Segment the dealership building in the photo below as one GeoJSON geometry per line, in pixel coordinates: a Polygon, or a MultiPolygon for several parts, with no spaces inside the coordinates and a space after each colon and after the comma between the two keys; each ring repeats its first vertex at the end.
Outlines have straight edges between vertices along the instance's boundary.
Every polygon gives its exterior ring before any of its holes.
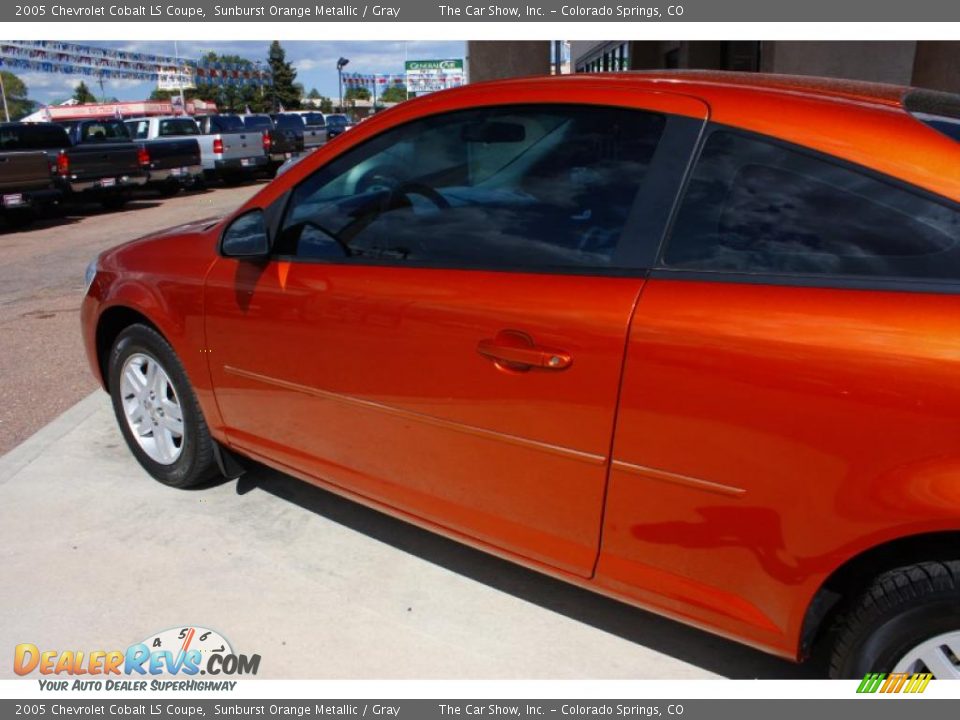
{"type": "MultiPolygon", "coordinates": [[[[810,75],[910,85],[960,93],[960,42],[952,41],[662,41],[616,40],[612,41],[570,41],[569,46],[569,63],[571,72],[605,72],[625,70],[704,69],[810,75]]],[[[476,41],[468,43],[468,73],[470,82],[528,75],[543,75],[551,72],[551,43],[547,41],[476,41]]]]}
{"type": "Polygon", "coordinates": [[[940,41],[620,41],[604,42],[574,41],[570,43],[571,66],[574,72],[597,72],[625,70],[672,69],[709,69],[823,76],[907,85],[956,92],[960,92],[960,42],[940,41]]]}

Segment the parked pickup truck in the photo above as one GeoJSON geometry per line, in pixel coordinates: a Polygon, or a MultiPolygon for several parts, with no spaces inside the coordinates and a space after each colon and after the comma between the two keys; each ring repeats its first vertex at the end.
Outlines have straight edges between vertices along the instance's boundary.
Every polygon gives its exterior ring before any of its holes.
{"type": "Polygon", "coordinates": [[[119,120],[80,120],[64,121],[57,123],[66,130],[71,143],[70,147],[60,151],[57,161],[58,176],[67,199],[84,199],[99,200],[106,208],[120,207],[128,201],[133,189],[145,185],[148,179],[147,172],[141,165],[138,147],[131,139],[123,122],[119,120]]]}
{"type": "Polygon", "coordinates": [[[327,114],[325,117],[327,132],[327,138],[331,139],[356,126],[345,114],[327,114]]]}
{"type": "Polygon", "coordinates": [[[55,184],[55,155],[70,144],[63,129],[19,123],[2,123],[0,127],[0,215],[9,226],[19,227],[28,224],[36,215],[58,201],[62,194],[55,184]],[[53,153],[53,160],[48,154],[48,150],[53,153]]]}
{"type": "Polygon", "coordinates": [[[302,119],[304,126],[304,146],[305,150],[311,150],[326,144],[327,140],[327,135],[326,124],[324,116],[321,112],[311,111],[301,111],[297,113],[302,119]]]}
{"type": "Polygon", "coordinates": [[[268,161],[264,140],[260,132],[252,132],[247,130],[240,116],[229,114],[217,115],[201,115],[193,117],[201,133],[197,139],[200,143],[203,172],[208,179],[219,178],[234,178],[238,176],[251,175],[266,168],[268,161]]]}
{"type": "Polygon", "coordinates": [[[290,119],[282,120],[279,126],[269,115],[261,114],[242,115],[245,127],[249,130],[260,132],[264,139],[264,145],[269,157],[269,163],[274,170],[295,155],[303,151],[304,146],[302,121],[296,120],[300,125],[299,130],[290,119]]]}
{"type": "Polygon", "coordinates": [[[155,117],[126,120],[125,124],[132,138],[138,144],[141,167],[148,171],[148,185],[164,195],[175,195],[181,188],[201,185],[203,178],[198,126],[190,117],[155,117]]]}

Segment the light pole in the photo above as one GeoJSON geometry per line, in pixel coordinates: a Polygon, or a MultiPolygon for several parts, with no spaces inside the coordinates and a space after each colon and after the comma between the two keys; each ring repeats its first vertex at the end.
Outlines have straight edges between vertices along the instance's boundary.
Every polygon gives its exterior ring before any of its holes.
{"type": "Polygon", "coordinates": [[[343,113],[343,101],[342,78],[342,69],[349,63],[349,59],[341,57],[338,60],[336,65],[338,73],[339,99],[339,111],[343,113]]]}
{"type": "Polygon", "coordinates": [[[5,120],[6,122],[10,122],[10,117],[6,94],[3,82],[2,75],[0,75],[0,97],[2,97],[2,102],[5,120]]]}

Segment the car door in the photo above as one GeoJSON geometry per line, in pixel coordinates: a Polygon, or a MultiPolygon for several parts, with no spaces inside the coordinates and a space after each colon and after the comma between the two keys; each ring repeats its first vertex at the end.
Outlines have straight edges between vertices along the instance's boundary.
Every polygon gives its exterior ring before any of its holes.
{"type": "Polygon", "coordinates": [[[231,442],[244,451],[382,503],[485,545],[584,576],[591,574],[596,557],[623,352],[630,318],[644,283],[643,249],[658,238],[706,109],[699,101],[659,94],[633,94],[622,108],[564,104],[562,95],[540,104],[505,105],[424,116],[378,134],[298,180],[286,203],[272,257],[266,265],[220,258],[209,273],[206,291],[206,323],[213,383],[231,442]]]}
{"type": "Polygon", "coordinates": [[[946,527],[955,520],[956,483],[958,419],[960,342],[955,331],[960,304],[954,281],[960,274],[960,210],[956,203],[838,159],[767,137],[719,126],[709,131],[659,265],[651,274],[631,327],[612,464],[598,581],[608,587],[769,647],[795,648],[806,603],[827,576],[861,541],[879,543],[886,533],[909,534],[918,523],[946,527]]]}

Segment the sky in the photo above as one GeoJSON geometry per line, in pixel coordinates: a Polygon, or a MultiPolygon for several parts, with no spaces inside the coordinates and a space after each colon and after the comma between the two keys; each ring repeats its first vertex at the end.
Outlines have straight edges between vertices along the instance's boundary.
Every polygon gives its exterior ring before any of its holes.
{"type": "MultiPolygon", "coordinates": [[[[358,41],[328,42],[282,41],[287,61],[292,63],[298,72],[297,79],[307,91],[315,87],[322,95],[333,98],[338,94],[336,63],[341,56],[351,60],[344,72],[375,73],[403,73],[404,59],[443,59],[464,58],[466,51],[466,42],[396,41],[358,41]]],[[[101,88],[94,78],[28,71],[14,71],[27,85],[31,99],[47,104],[68,98],[82,78],[94,93],[99,97],[101,88]]],[[[180,41],[176,50],[182,58],[196,59],[211,51],[221,54],[237,54],[252,60],[266,60],[270,41],[248,41],[218,42],[180,41]]],[[[145,100],[155,88],[155,83],[126,80],[104,80],[104,95],[122,100],[145,100]]],[[[174,40],[163,42],[89,42],[84,44],[113,49],[162,55],[174,55],[174,40]]]]}

